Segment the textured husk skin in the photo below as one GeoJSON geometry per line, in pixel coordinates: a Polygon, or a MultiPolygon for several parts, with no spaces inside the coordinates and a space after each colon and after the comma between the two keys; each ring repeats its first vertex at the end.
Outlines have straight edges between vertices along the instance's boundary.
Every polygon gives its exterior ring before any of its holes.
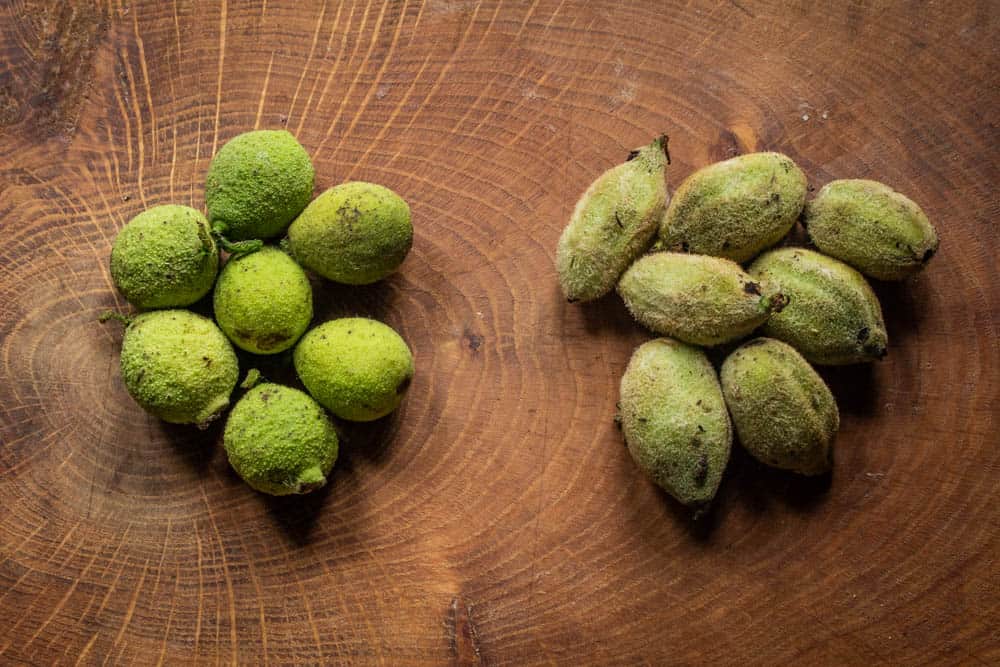
{"type": "Polygon", "coordinates": [[[636,320],[653,331],[695,345],[711,346],[735,340],[747,335],[767,320],[771,313],[784,305],[784,298],[765,282],[754,279],[736,263],[723,258],[658,251],[640,258],[623,275],[618,286],[619,293],[636,320]]]}
{"type": "Polygon", "coordinates": [[[289,132],[282,130],[257,130],[240,134],[229,141],[214,156],[207,172],[205,194],[209,220],[213,228],[232,240],[262,239],[275,237],[284,232],[292,221],[308,204],[313,192],[314,170],[307,152],[289,132]]]}
{"type": "Polygon", "coordinates": [[[701,510],[714,498],[728,461],[732,440],[732,428],[716,373],[705,354],[698,348],[667,338],[648,341],[636,349],[621,380],[619,414],[622,431],[629,450],[637,465],[659,486],[684,505],[701,510]]]}
{"type": "Polygon", "coordinates": [[[231,257],[221,272],[215,287],[213,298],[215,317],[220,327],[233,343],[242,349],[257,354],[274,354],[292,347],[309,325],[313,314],[311,285],[302,268],[284,252],[268,245],[255,253],[231,257]]]}
{"type": "Polygon", "coordinates": [[[255,490],[276,496],[306,493],[322,487],[338,456],[338,437],[333,424],[321,406],[304,392],[277,384],[264,383],[250,390],[236,403],[227,419],[223,439],[229,462],[242,479],[255,490]]]}
{"type": "Polygon", "coordinates": [[[205,217],[195,209],[180,205],[161,205],[150,208],[134,217],[117,235],[112,248],[110,264],[111,276],[118,289],[131,304],[142,309],[174,308],[192,305],[211,290],[218,270],[219,254],[205,217]]]}
{"type": "Polygon", "coordinates": [[[791,344],[811,363],[823,365],[840,365],[869,362],[884,357],[887,351],[888,339],[879,301],[861,274],[843,262],[804,248],[780,248],[764,254],[751,265],[749,273],[757,279],[768,282],[788,299],[787,305],[768,319],[760,331],[765,335],[791,344]]]}
{"type": "Polygon", "coordinates": [[[665,169],[669,161],[666,136],[661,136],[648,145],[633,152],[633,158],[606,171],[592,183],[577,203],[571,217],[558,242],[556,261],[559,283],[566,298],[571,302],[592,300],[602,297],[612,290],[625,269],[650,246],[666,203],[665,169]]]}
{"type": "Polygon", "coordinates": [[[743,345],[728,356],[721,367],[720,376],[724,396],[740,443],[753,456],[766,465],[806,475],[817,475],[829,471],[832,465],[833,445],[839,425],[839,412],[833,395],[822,379],[803,357],[790,346],[775,339],[757,338],[743,345]]]}
{"type": "Polygon", "coordinates": [[[742,263],[781,240],[789,231],[801,213],[806,198],[807,182],[804,173],[790,158],[780,153],[763,152],[743,155],[704,167],[687,177],[677,189],[660,222],[657,249],[688,252],[723,257],[742,263]]]}
{"type": "Polygon", "coordinates": [[[939,242],[935,229],[919,206],[910,199],[879,182],[861,179],[846,179],[830,182],[806,205],[803,223],[813,244],[823,253],[841,260],[870,277],[881,280],[901,280],[921,270],[937,251],[939,242]]]}
{"type": "Polygon", "coordinates": [[[413,233],[409,206],[398,194],[383,186],[365,182],[348,182],[328,189],[309,204],[290,226],[288,234],[290,251],[301,264],[318,275],[343,284],[362,285],[376,282],[396,271],[412,247],[413,233]]]}
{"type": "Polygon", "coordinates": [[[339,418],[355,421],[370,421],[385,416],[397,408],[408,389],[414,373],[413,357],[405,341],[390,327],[380,322],[364,318],[342,318],[324,323],[307,332],[296,346],[293,357],[296,371],[310,395],[339,418]]]}
{"type": "Polygon", "coordinates": [[[227,338],[211,320],[186,310],[158,310],[136,316],[126,328],[121,351],[121,374],[128,392],[145,410],[167,422],[205,426],[217,417],[229,404],[229,398],[237,382],[239,370],[236,356],[227,338]]]}

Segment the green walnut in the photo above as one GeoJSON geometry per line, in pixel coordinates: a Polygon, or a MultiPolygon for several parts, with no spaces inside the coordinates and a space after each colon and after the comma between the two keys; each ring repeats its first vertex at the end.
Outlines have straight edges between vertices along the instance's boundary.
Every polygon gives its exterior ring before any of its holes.
{"type": "Polygon", "coordinates": [[[384,278],[397,270],[411,249],[413,238],[410,209],[406,202],[388,187],[366,182],[349,182],[331,188],[319,196],[295,219],[288,231],[289,246],[292,253],[303,266],[317,274],[335,282],[354,285],[370,284],[384,278]]]}
{"type": "Polygon", "coordinates": [[[762,327],[763,334],[791,344],[811,363],[825,365],[839,365],[868,362],[884,357],[887,352],[888,339],[879,301],[862,275],[844,263],[810,250],[799,248],[781,248],[767,253],[756,260],[748,271],[754,278],[770,283],[788,298],[788,303],[780,313],[773,314],[762,327]]]}
{"type": "Polygon", "coordinates": [[[612,290],[627,267],[650,246],[667,199],[665,172],[669,160],[666,135],[630,154],[628,161],[606,171],[592,183],[577,203],[569,222],[558,242],[556,261],[559,283],[566,298],[572,302],[593,300],[603,296],[612,290]]]}
{"type": "Polygon", "coordinates": [[[273,354],[291,348],[308,327],[313,314],[311,285],[302,268],[284,252],[274,246],[266,246],[258,252],[231,257],[221,272],[214,291],[214,310],[216,319],[220,327],[234,344],[249,352],[257,354],[273,354]]]}
{"type": "Polygon", "coordinates": [[[726,259],[707,256],[665,252],[658,252],[641,257],[622,276],[618,289],[628,309],[639,322],[653,331],[695,345],[712,346],[738,339],[750,333],[783,307],[787,300],[765,281],[756,280],[742,270],[738,264],[726,259]]]}
{"type": "Polygon", "coordinates": [[[203,429],[229,405],[229,399],[238,379],[238,362],[232,347],[225,336],[211,320],[186,310],[158,310],[138,315],[129,322],[124,335],[121,353],[121,374],[128,392],[145,410],[167,422],[181,424],[195,424],[203,429]]]}
{"type": "Polygon", "coordinates": [[[211,236],[207,220],[200,212],[187,206],[175,205],[162,205],[150,208],[134,217],[117,235],[112,248],[110,265],[112,278],[117,288],[130,303],[141,309],[173,308],[194,304],[211,289],[218,269],[219,253],[211,236]]]}
{"type": "Polygon", "coordinates": [[[817,475],[829,471],[832,465],[833,445],[839,425],[839,413],[834,397],[822,379],[803,357],[790,346],[775,339],[757,338],[743,345],[726,358],[720,372],[723,393],[732,418],[739,441],[750,454],[766,465],[806,475],[817,475]]]}
{"type": "Polygon", "coordinates": [[[302,391],[281,385],[266,383],[249,390],[233,407],[226,424],[223,440],[229,462],[240,477],[255,490],[277,496],[307,493],[324,486],[338,455],[338,437],[332,422],[319,404],[302,391]]]}
{"type": "Polygon", "coordinates": [[[724,257],[743,263],[781,240],[791,229],[803,209],[807,187],[806,177],[792,159],[780,153],[766,152],[743,155],[702,168],[685,179],[677,189],[660,223],[657,249],[696,253],[724,257]]]}
{"type": "Polygon", "coordinates": [[[240,134],[229,141],[214,156],[207,173],[205,191],[208,214],[213,230],[226,239],[235,241],[270,238],[282,234],[295,217],[307,206],[313,194],[314,172],[308,153],[288,131],[257,130],[240,134]]]}
{"type": "Polygon", "coordinates": [[[634,353],[621,380],[619,418],[625,441],[635,462],[655,483],[684,505],[701,510],[714,498],[729,458],[732,440],[732,428],[716,373],[704,353],[699,349],[668,338],[661,338],[644,343],[634,353]]]}
{"type": "Polygon", "coordinates": [[[936,231],[920,207],[910,199],[881,183],[869,180],[853,179],[833,181],[822,188],[814,199],[806,205],[803,221],[812,243],[823,253],[843,261],[870,277],[882,280],[901,280],[921,270],[937,251],[939,243],[936,231]]]}
{"type": "Polygon", "coordinates": [[[293,355],[296,372],[309,393],[320,403],[338,417],[353,421],[371,421],[387,415],[398,407],[410,384],[414,373],[413,359],[409,348],[403,339],[388,325],[365,318],[343,318],[324,323],[306,333],[296,347],[293,355]]]}

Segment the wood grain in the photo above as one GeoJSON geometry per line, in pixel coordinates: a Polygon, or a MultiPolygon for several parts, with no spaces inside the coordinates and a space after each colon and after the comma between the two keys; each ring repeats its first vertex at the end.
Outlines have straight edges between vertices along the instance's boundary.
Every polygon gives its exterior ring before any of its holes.
{"type": "MultiPolygon", "coordinates": [[[[7,664],[736,664],[995,664],[1000,662],[1000,513],[998,507],[1000,383],[997,200],[1000,27],[994,2],[774,3],[401,0],[397,2],[69,2],[12,0],[0,6],[0,226],[0,662],[7,664]],[[648,337],[613,297],[581,308],[560,299],[553,270],[555,242],[578,196],[596,175],[662,130],[671,135],[670,186],[708,162],[758,148],[785,151],[802,165],[816,188],[835,178],[880,178],[919,202],[940,229],[941,251],[925,273],[901,285],[879,285],[891,338],[890,356],[877,366],[824,371],[840,402],[843,422],[832,481],[826,486],[761,469],[737,449],[713,516],[695,525],[636,471],[613,424],[618,380],[633,348],[648,337]],[[417,229],[414,248],[399,274],[377,286],[352,289],[317,283],[318,318],[361,313],[396,326],[414,348],[419,372],[400,412],[376,424],[343,427],[346,443],[329,487],[307,498],[271,500],[249,490],[227,467],[217,426],[205,432],[162,424],[143,413],[125,393],[117,369],[120,333],[94,322],[99,311],[126,306],[111,286],[107,262],[114,233],[145,206],[172,201],[203,208],[203,175],[214,149],[242,130],[285,126],[314,156],[319,190],[351,178],[382,182],[409,200],[417,229]]],[[[287,358],[265,363],[265,372],[286,378],[287,358]]]]}

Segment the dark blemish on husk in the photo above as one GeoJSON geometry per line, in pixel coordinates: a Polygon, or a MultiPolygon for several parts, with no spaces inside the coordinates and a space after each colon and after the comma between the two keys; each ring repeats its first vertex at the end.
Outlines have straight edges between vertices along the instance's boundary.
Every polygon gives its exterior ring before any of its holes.
{"type": "Polygon", "coordinates": [[[211,358],[207,356],[203,356],[203,361],[206,368],[211,366],[212,362],[211,358]]]}
{"type": "Polygon", "coordinates": [[[921,260],[922,263],[926,263],[928,261],[935,255],[936,249],[930,248],[925,251],[921,260]]]}
{"type": "Polygon", "coordinates": [[[625,228],[624,227],[621,221],[618,211],[615,211],[615,221],[617,226],[621,229],[625,228]]]}
{"type": "Polygon", "coordinates": [[[625,161],[628,162],[633,160],[639,156],[640,154],[640,150],[636,149],[638,150],[633,150],[629,152],[627,157],[625,161]]]}
{"type": "Polygon", "coordinates": [[[882,359],[886,357],[888,353],[887,347],[876,343],[864,347],[865,352],[869,354],[878,359],[882,359]]]}
{"type": "Polygon", "coordinates": [[[253,337],[255,336],[245,336],[255,342],[260,349],[265,350],[272,349],[279,346],[284,343],[289,339],[289,336],[281,333],[274,333],[253,337]]]}
{"type": "Polygon", "coordinates": [[[266,404],[271,396],[271,393],[266,391],[265,391],[260,394],[260,400],[266,404]]]}
{"type": "Polygon", "coordinates": [[[744,288],[745,293],[755,295],[761,295],[760,285],[757,283],[751,281],[744,284],[743,290],[744,288]]]}
{"type": "Polygon", "coordinates": [[[864,343],[868,338],[870,334],[870,331],[868,327],[863,327],[858,331],[857,338],[858,343],[864,343]]]}
{"type": "Polygon", "coordinates": [[[697,464],[694,475],[694,480],[697,485],[700,486],[704,485],[707,479],[708,473],[708,457],[707,453],[702,453],[697,464]]]}
{"type": "Polygon", "coordinates": [[[772,313],[777,313],[782,311],[788,304],[790,300],[789,296],[779,293],[772,296],[770,307],[772,313]]]}
{"type": "Polygon", "coordinates": [[[721,246],[723,250],[728,250],[731,246],[731,244],[729,240],[725,240],[724,242],[723,240],[722,246],[721,246]]]}

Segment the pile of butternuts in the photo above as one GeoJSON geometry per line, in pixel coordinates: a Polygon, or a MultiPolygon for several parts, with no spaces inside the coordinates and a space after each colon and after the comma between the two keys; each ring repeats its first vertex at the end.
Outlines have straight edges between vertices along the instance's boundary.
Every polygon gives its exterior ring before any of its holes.
{"type": "Polygon", "coordinates": [[[830,472],[840,413],[832,393],[811,365],[863,364],[886,356],[888,341],[879,301],[863,275],[880,280],[901,280],[921,270],[938,248],[937,233],[917,204],[883,184],[869,180],[836,180],[826,185],[807,203],[807,177],[790,157],[773,152],[747,154],[704,167],[685,178],[671,199],[666,189],[667,137],[661,136],[597,178],[580,199],[557,245],[557,268],[561,287],[569,302],[591,301],[616,289],[637,321],[661,337],[644,343],[634,353],[621,380],[618,419],[632,458],[658,485],[683,504],[702,512],[714,498],[730,456],[734,428],[740,444],[761,463],[807,476],[830,472]],[[800,219],[815,249],[789,246],[768,250],[784,239],[800,219]],[[760,334],[732,350],[717,372],[702,348],[736,344],[756,331],[760,334]]]}

